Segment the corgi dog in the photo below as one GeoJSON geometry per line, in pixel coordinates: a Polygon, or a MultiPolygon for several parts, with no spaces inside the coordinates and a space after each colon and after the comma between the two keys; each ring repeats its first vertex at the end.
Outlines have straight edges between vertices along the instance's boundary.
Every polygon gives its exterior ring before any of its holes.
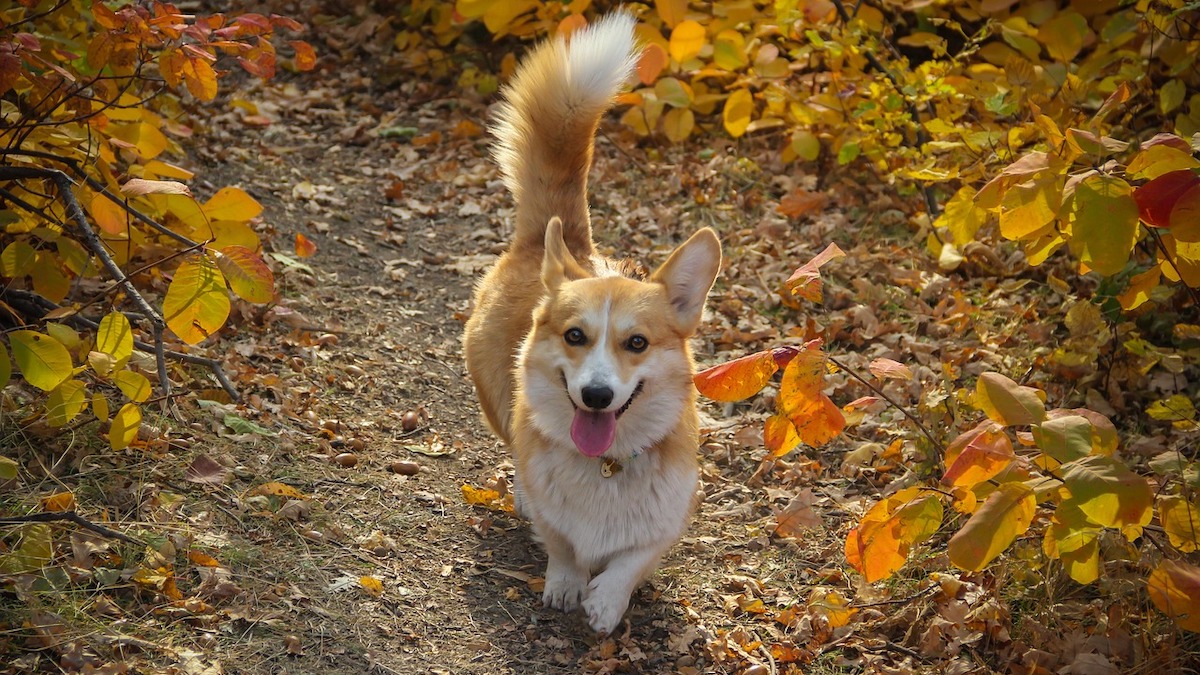
{"type": "Polygon", "coordinates": [[[637,585],[654,571],[666,550],[680,537],[689,520],[698,484],[698,419],[689,339],[696,330],[721,262],[720,242],[711,228],[698,230],[652,273],[598,256],[593,244],[586,194],[596,128],[636,65],[633,16],[616,12],[573,34],[569,41],[558,35],[541,44],[522,62],[505,93],[494,128],[494,153],[516,205],[515,231],[509,248],[478,283],[464,337],[464,354],[487,423],[514,453],[516,509],[531,522],[548,555],[543,604],[569,612],[582,607],[592,630],[609,634],[619,625],[637,585]]]}

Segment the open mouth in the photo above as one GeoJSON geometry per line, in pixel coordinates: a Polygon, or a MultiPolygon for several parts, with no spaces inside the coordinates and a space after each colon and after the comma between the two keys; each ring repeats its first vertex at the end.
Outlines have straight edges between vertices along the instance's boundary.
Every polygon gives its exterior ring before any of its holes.
{"type": "MultiPolygon", "coordinates": [[[[576,411],[571,426],[571,437],[580,453],[590,457],[597,457],[604,454],[611,446],[615,438],[616,430],[616,421],[630,406],[643,390],[645,381],[640,381],[625,403],[616,412],[584,410],[576,405],[573,398],[567,393],[576,411]]],[[[567,388],[566,375],[561,373],[565,391],[567,388]]]]}

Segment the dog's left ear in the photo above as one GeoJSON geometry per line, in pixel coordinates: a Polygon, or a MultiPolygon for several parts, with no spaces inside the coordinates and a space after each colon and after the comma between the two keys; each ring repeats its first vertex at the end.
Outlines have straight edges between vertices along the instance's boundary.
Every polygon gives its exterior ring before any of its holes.
{"type": "Polygon", "coordinates": [[[554,293],[562,283],[566,281],[582,279],[590,275],[580,266],[567,247],[563,235],[563,226],[561,220],[556,216],[551,219],[547,225],[545,237],[544,250],[541,275],[543,284],[549,292],[554,293]]]}
{"type": "Polygon", "coordinates": [[[713,284],[720,267],[721,259],[720,243],[714,231],[708,227],[698,231],[672,253],[666,262],[653,273],[651,281],[659,283],[666,288],[671,305],[675,311],[678,323],[690,333],[698,327],[707,295],[713,284]]]}

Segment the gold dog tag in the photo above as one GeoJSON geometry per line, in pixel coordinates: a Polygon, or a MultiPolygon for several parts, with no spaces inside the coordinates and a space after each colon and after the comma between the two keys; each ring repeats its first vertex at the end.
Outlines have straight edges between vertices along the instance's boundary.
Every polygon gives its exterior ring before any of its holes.
{"type": "Polygon", "coordinates": [[[601,465],[600,472],[603,478],[609,478],[618,473],[623,469],[622,465],[617,461],[612,459],[605,459],[601,465]]]}

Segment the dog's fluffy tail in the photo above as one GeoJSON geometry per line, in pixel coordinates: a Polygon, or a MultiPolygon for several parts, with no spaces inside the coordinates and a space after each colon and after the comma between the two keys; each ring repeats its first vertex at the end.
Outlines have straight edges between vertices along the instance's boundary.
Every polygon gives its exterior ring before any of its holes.
{"type": "Polygon", "coordinates": [[[576,258],[585,259],[593,254],[587,202],[587,178],[592,158],[593,138],[600,119],[631,74],[637,60],[633,30],[635,18],[618,11],[573,34],[568,44],[560,35],[549,39],[526,58],[506,91],[493,132],[497,140],[494,153],[517,206],[514,246],[537,250],[543,246],[547,222],[554,216],[562,218],[565,242],[576,258]]]}

